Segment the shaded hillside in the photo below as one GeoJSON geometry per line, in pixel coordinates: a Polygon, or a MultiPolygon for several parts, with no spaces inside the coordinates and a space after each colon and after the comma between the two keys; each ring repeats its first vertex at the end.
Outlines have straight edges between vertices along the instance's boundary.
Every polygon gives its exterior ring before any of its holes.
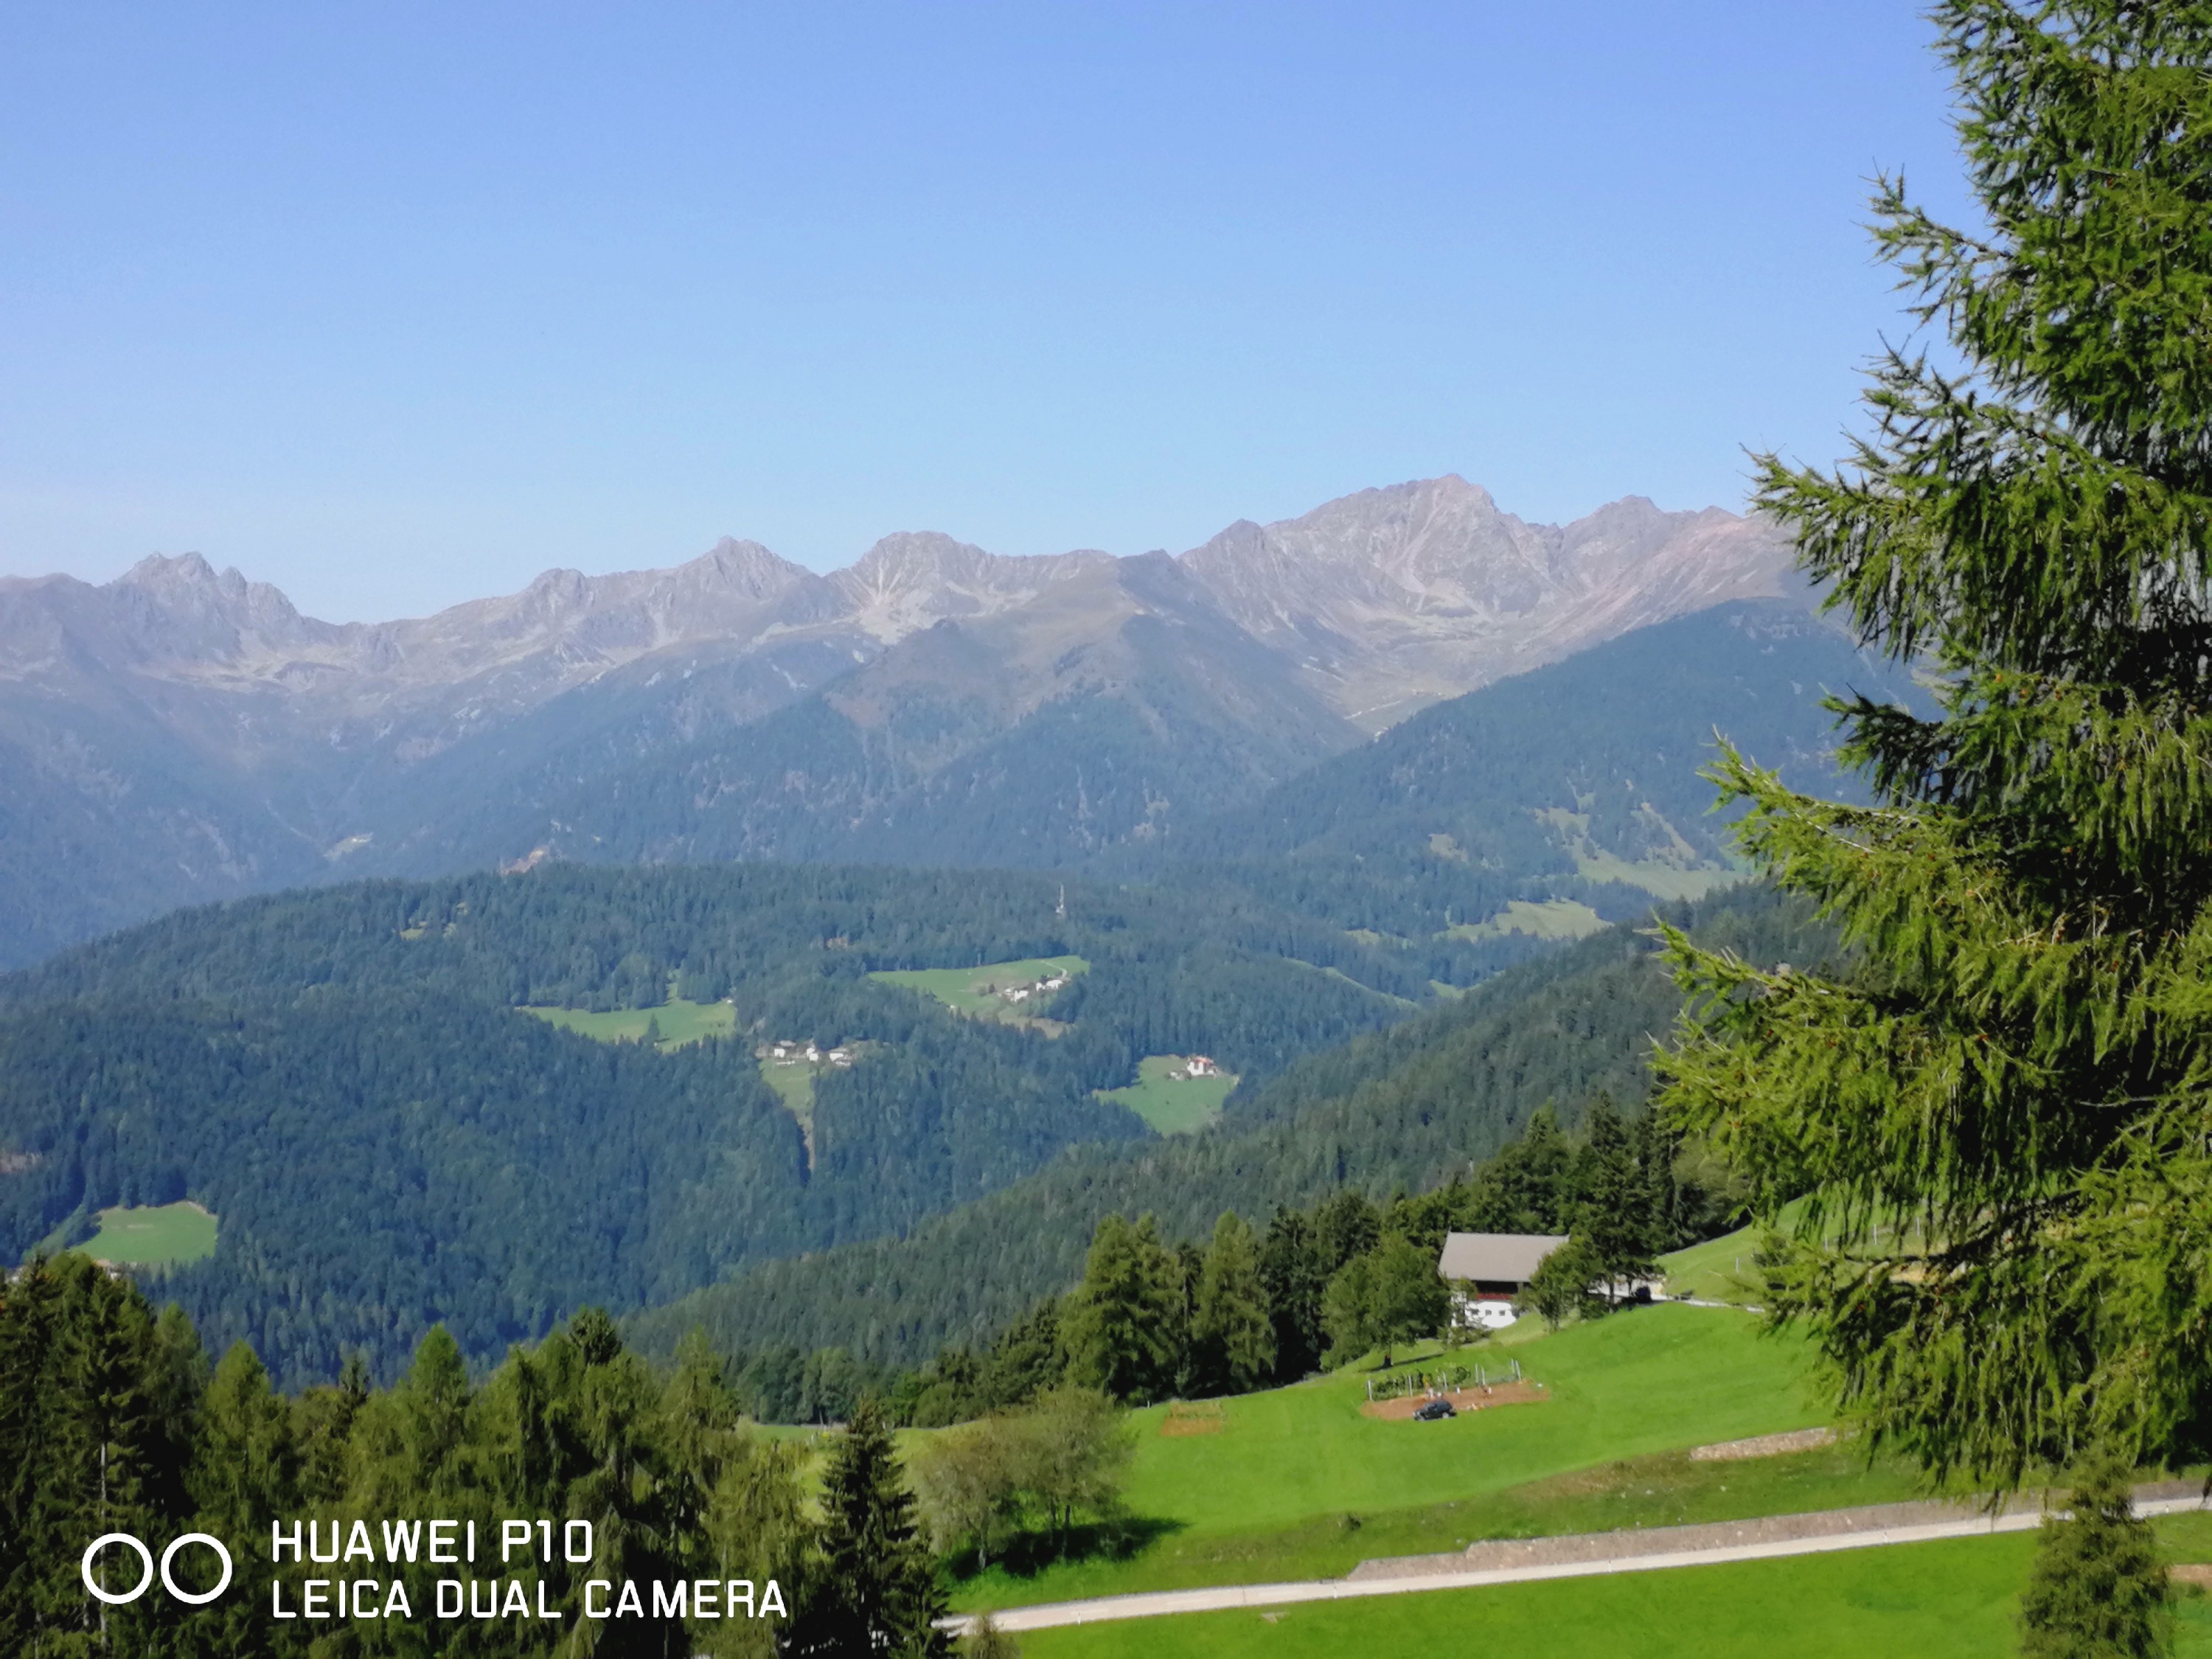
{"type": "Polygon", "coordinates": [[[1712,815],[1713,787],[1700,776],[1718,732],[1795,785],[1850,796],[1856,785],[1835,771],[1827,696],[1850,690],[1905,702],[1926,700],[1902,670],[1856,650],[1847,637],[1793,600],[1742,601],[1638,630],[1572,657],[1427,709],[1363,746],[1317,765],[1253,803],[1176,830],[1148,854],[1123,855],[1113,867],[1200,887],[1231,880],[1339,925],[1417,939],[1485,922],[1513,902],[1573,901],[1613,920],[1643,915],[1655,896],[1690,896],[1733,873],[1725,821],[1712,815]]]}
{"type": "MultiPolygon", "coordinates": [[[[1224,1208],[1261,1220],[1278,1205],[1305,1205],[1345,1185],[1379,1196],[1441,1183],[1515,1136],[1540,1105],[1553,1102],[1569,1123],[1599,1090],[1631,1104],[1642,1101],[1652,1038],[1671,1026],[1680,999],[1648,938],[1616,927],[1537,963],[1509,971],[1465,998],[1297,1063],[1267,1085],[1239,1097],[1218,1130],[1185,1140],[1073,1151],[1019,1183],[924,1224],[911,1234],[767,1266],[631,1320],[637,1340],[665,1352],[696,1326],[727,1353],[838,1346],[874,1364],[917,1364],[945,1342],[986,1340],[1036,1299],[1074,1284],[1093,1229],[1104,1214],[1154,1212],[1168,1236],[1202,1239],[1224,1208]]],[[[1734,890],[1683,913],[1696,933],[1755,959],[1817,962],[1829,948],[1829,935],[1795,905],[1763,889],[1734,890]]]]}
{"type": "Polygon", "coordinates": [[[565,856],[595,860],[775,859],[964,865],[1055,866],[1131,840],[1149,840],[1224,803],[1249,799],[1356,741],[1358,734],[1300,684],[1287,664],[1237,629],[1170,559],[1157,556],[1101,563],[1064,579],[1021,611],[978,622],[942,620],[789,708],[745,727],[710,732],[687,747],[580,787],[537,817],[514,814],[482,844],[447,843],[443,856],[477,863],[541,844],[565,856]]]}

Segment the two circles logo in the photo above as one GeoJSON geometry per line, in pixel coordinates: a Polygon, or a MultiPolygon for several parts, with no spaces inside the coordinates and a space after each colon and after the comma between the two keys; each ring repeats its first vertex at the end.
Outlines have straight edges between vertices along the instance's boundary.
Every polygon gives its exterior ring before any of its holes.
{"type": "MultiPolygon", "coordinates": [[[[81,1560],[81,1577],[88,1590],[100,1601],[111,1605],[125,1605],[136,1601],[148,1591],[156,1573],[155,1559],[145,1542],[131,1534],[118,1532],[101,1535],[88,1545],[81,1560]],[[93,1573],[94,1562],[106,1548],[119,1543],[139,1558],[143,1571],[137,1586],[125,1593],[110,1592],[96,1581],[93,1573]]],[[[233,1576],[233,1560],[228,1550],[219,1540],[203,1532],[180,1534],[164,1549],[159,1559],[158,1573],[164,1587],[173,1599],[193,1607],[212,1602],[228,1589],[233,1576]],[[172,1564],[178,1553],[188,1544],[202,1544],[213,1550],[221,1561],[221,1577],[212,1589],[196,1593],[179,1587],[172,1575],[172,1564]]]]}

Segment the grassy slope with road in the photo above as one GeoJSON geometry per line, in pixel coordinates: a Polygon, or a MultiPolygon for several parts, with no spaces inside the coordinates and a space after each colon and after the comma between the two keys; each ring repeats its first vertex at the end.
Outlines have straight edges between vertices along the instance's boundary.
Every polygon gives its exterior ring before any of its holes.
{"type": "Polygon", "coordinates": [[[1729,1310],[1661,1305],[1462,1354],[1492,1369],[1515,1357],[1551,1398],[1427,1425],[1372,1420],[1359,1414],[1367,1371],[1353,1368],[1286,1388],[1223,1401],[1218,1433],[1163,1436],[1164,1407],[1133,1413],[1137,1443],[1126,1500],[1148,1540],[1126,1557],[1052,1562],[1027,1575],[994,1567],[956,1585],[956,1606],[993,1607],[1151,1589],[1340,1575],[1369,1557],[1449,1550],[1477,1538],[1723,1518],[1891,1500],[1917,1495],[1903,1472],[1838,1450],[1757,1464],[1691,1465],[1681,1454],[1694,1445],[1812,1425],[1825,1420],[1808,1389],[1804,1349],[1789,1339],[1761,1337],[1752,1317],[1729,1310]]]}
{"type": "MultiPolygon", "coordinates": [[[[2030,1533],[1779,1559],[1252,1610],[1195,1614],[1030,1632],[1020,1639],[1029,1659],[1104,1659],[1114,1656],[1295,1659],[1357,1652],[1439,1652],[1501,1659],[1765,1659],[1781,1652],[1800,1659],[1862,1659],[1869,1654],[1913,1655],[1915,1659],[2007,1659],[2017,1651],[2016,1598],[2036,1542],[2030,1533]]],[[[2178,1603],[2176,1659],[2212,1659],[2212,1600],[2197,1594],[2178,1603]]],[[[2157,1526],[2170,1560],[2202,1561],[2212,1557],[2212,1516],[2193,1515],[2162,1520],[2157,1526]]]]}

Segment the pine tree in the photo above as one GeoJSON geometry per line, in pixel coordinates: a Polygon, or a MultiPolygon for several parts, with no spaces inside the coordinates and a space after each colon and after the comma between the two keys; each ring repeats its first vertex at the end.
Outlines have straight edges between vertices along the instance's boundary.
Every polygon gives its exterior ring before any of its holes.
{"type": "MultiPolygon", "coordinates": [[[[267,1540],[271,1522],[300,1516],[299,1462],[289,1408],[270,1387],[265,1370],[250,1348],[238,1342],[226,1353],[206,1390],[189,1483],[198,1508],[194,1529],[239,1543],[252,1544],[267,1540]]],[[[297,1627],[280,1626],[268,1617],[270,1581],[278,1576],[264,1548],[236,1548],[235,1591],[198,1616],[207,1651],[240,1659],[295,1649],[297,1627]]]]}
{"type": "Polygon", "coordinates": [[[1600,1094],[1591,1103],[1586,1119],[1586,1139],[1575,1153],[1568,1174],[1571,1199],[1571,1231],[1589,1244],[1601,1280],[1624,1285],[1655,1274],[1654,1247],[1658,1222],[1651,1208],[1650,1189],[1636,1159],[1634,1141],[1607,1095],[1600,1094]]]}
{"type": "Polygon", "coordinates": [[[1325,1280],[1348,1262],[1372,1249],[1380,1237],[1380,1218],[1374,1205],[1360,1192],[1348,1188],[1338,1193],[1318,1207],[1313,1228],[1316,1261],[1321,1276],[1325,1280]]]}
{"type": "Polygon", "coordinates": [[[1305,1215],[1279,1206],[1261,1245],[1259,1269],[1267,1293],[1276,1347],[1275,1376],[1278,1381],[1294,1381],[1318,1366],[1325,1340],[1322,1322],[1322,1300],[1328,1276],[1322,1267],[1311,1227],[1305,1215]]]}
{"type": "Polygon", "coordinates": [[[2150,1524],[2133,1515],[2125,1460],[2108,1454],[2092,1454],[2077,1467],[2068,1516],[2046,1519],[2020,1610],[2023,1659],[2145,1659],[2170,1650],[2169,1580],[2150,1524]]]}
{"type": "Polygon", "coordinates": [[[1173,1386],[1181,1347],[1182,1289],[1180,1264],[1158,1238],[1156,1223],[1147,1215],[1133,1225],[1117,1214],[1101,1220],[1087,1258],[1083,1281],[1069,1298],[1061,1323],[1070,1379],[1119,1398],[1143,1402],[1165,1396],[1173,1386]]]}
{"type": "Polygon", "coordinates": [[[1672,933],[1669,948],[1697,1011],[1664,1061],[1674,1121],[1708,1136],[1750,1181],[1760,1213],[1810,1194],[1769,1297],[1774,1317],[1804,1321],[1832,1372],[1842,1403],[1931,1468],[2008,1482],[2099,1437],[2179,1466],[2212,1446],[2212,9],[2125,0],[1942,0],[1932,13],[1960,94],[1960,132],[1987,234],[1944,227],[1884,180],[1876,240],[1960,367],[1893,348],[1868,394],[1875,428],[1835,475],[1762,459],[1759,506],[1794,531],[1802,564],[1869,645],[1940,671],[1939,710],[1929,719],[1861,698],[1835,704],[1878,801],[1861,809],[1803,797],[1726,748],[1713,775],[1747,809],[1739,839],[1753,863],[1839,923],[1851,955],[1840,967],[1760,972],[1672,933]]]}
{"type": "Polygon", "coordinates": [[[1269,1374],[1274,1359],[1274,1334],[1249,1227],[1233,1212],[1224,1212],[1218,1219],[1200,1274],[1193,1319],[1193,1344],[1200,1357],[1200,1375],[1209,1389],[1243,1393],[1255,1387],[1269,1374]]]}
{"type": "Polygon", "coordinates": [[[809,1577],[787,1651],[825,1659],[881,1653],[905,1659],[933,1659],[951,1654],[951,1640],[935,1624],[945,1613],[945,1597],[915,1520],[915,1504],[899,1466],[891,1437],[878,1405],[866,1400],[856,1409],[848,1429],[832,1437],[823,1479],[820,1559],[809,1577]]]}

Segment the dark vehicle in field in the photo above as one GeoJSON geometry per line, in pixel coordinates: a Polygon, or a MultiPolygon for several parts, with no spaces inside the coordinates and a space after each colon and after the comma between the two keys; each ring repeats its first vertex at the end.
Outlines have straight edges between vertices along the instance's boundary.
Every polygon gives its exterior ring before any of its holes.
{"type": "Polygon", "coordinates": [[[1437,1398],[1428,1402],[1413,1413],[1414,1419],[1419,1421],[1434,1421],[1452,1418],[1457,1413],[1449,1399],[1437,1398]]]}

